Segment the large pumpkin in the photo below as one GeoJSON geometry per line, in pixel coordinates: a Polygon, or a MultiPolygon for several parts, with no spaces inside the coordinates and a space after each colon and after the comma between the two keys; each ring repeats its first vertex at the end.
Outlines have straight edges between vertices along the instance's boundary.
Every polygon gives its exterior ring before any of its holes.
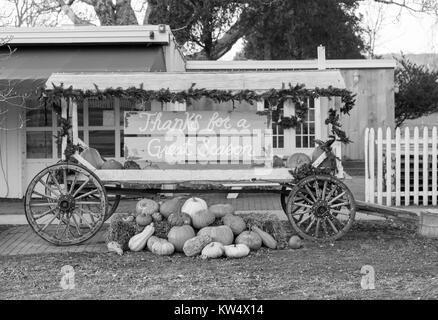
{"type": "Polygon", "coordinates": [[[227,214],[222,218],[223,224],[229,226],[233,233],[236,236],[242,233],[246,228],[246,224],[242,217],[231,214],[227,214]]]}
{"type": "Polygon", "coordinates": [[[224,253],[224,245],[219,242],[211,242],[202,249],[201,256],[204,259],[213,259],[221,257],[224,253]]]}
{"type": "Polygon", "coordinates": [[[190,225],[191,223],[191,217],[188,215],[184,213],[174,213],[170,215],[167,220],[172,227],[175,226],[190,225]]]}
{"type": "Polygon", "coordinates": [[[195,237],[195,233],[192,227],[188,225],[184,225],[182,226],[176,226],[171,228],[167,236],[168,237],[168,241],[174,245],[176,251],[182,252],[183,251],[183,247],[186,241],[194,237],[195,237]]]}
{"type": "Polygon", "coordinates": [[[188,214],[191,218],[197,211],[205,210],[209,209],[208,208],[207,204],[203,199],[195,197],[190,197],[192,198],[187,199],[184,204],[181,208],[181,212],[188,214]]]}
{"type": "Polygon", "coordinates": [[[234,214],[235,211],[232,205],[228,204],[214,204],[209,207],[210,212],[212,212],[215,216],[217,218],[221,218],[228,214],[234,214]]]}
{"type": "Polygon", "coordinates": [[[261,238],[256,232],[252,231],[244,231],[236,238],[235,243],[238,244],[243,244],[247,245],[250,249],[251,250],[259,250],[262,244],[262,240],[261,238]]]}
{"type": "Polygon", "coordinates": [[[165,255],[172,255],[175,249],[172,243],[171,243],[165,239],[160,238],[153,236],[152,235],[147,242],[147,248],[153,253],[164,256],[165,255]]]}
{"type": "Polygon", "coordinates": [[[168,218],[171,214],[180,212],[181,208],[185,201],[185,197],[179,196],[181,197],[177,197],[170,199],[166,200],[160,204],[160,213],[166,218],[168,218]]]}
{"type": "Polygon", "coordinates": [[[196,212],[192,214],[191,219],[193,227],[197,229],[200,229],[207,226],[211,224],[215,221],[215,217],[213,213],[211,213],[208,209],[204,209],[196,212]]]}
{"type": "Polygon", "coordinates": [[[80,155],[88,162],[97,169],[100,169],[104,163],[103,159],[102,158],[97,150],[93,148],[88,148],[81,152],[80,155]]]}
{"type": "Polygon", "coordinates": [[[221,225],[223,226],[205,227],[200,230],[199,231],[197,235],[207,235],[211,237],[213,241],[222,243],[224,245],[228,245],[233,243],[234,237],[232,230],[227,226],[221,225]]]}
{"type": "Polygon", "coordinates": [[[137,215],[142,214],[148,214],[152,215],[153,213],[158,211],[159,207],[159,204],[153,200],[145,198],[137,202],[136,207],[136,211],[137,215]]]}
{"type": "Polygon", "coordinates": [[[115,160],[111,159],[109,160],[104,162],[101,167],[102,170],[119,170],[123,169],[123,165],[119,162],[115,160]]]}

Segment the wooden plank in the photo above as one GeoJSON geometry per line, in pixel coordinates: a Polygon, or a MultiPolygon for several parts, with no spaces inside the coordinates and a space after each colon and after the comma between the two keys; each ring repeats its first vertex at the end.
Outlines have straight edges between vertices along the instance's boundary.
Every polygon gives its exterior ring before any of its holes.
{"type": "Polygon", "coordinates": [[[392,183],[392,154],[391,145],[392,147],[391,140],[391,131],[390,127],[387,127],[386,134],[386,155],[385,153],[386,159],[386,205],[389,206],[391,205],[392,197],[391,199],[392,183]]]}
{"type": "Polygon", "coordinates": [[[382,204],[383,190],[383,149],[382,132],[382,128],[379,127],[377,131],[377,203],[381,205],[382,204]]]}
{"type": "Polygon", "coordinates": [[[370,160],[368,152],[369,147],[368,142],[369,144],[369,129],[368,126],[365,130],[364,137],[364,150],[365,158],[364,156],[365,162],[365,201],[368,202],[370,201],[370,192],[369,188],[370,188],[369,184],[370,180],[369,171],[369,164],[370,160]]]}
{"type": "Polygon", "coordinates": [[[422,195],[423,205],[426,206],[428,205],[428,170],[429,172],[428,163],[428,128],[424,126],[423,133],[422,145],[423,151],[422,163],[423,175],[422,188],[423,190],[422,195]]]}
{"type": "Polygon", "coordinates": [[[375,163],[375,133],[373,127],[372,129],[371,127],[370,132],[369,156],[370,162],[369,160],[370,180],[370,197],[369,202],[374,204],[375,200],[375,169],[374,171],[375,163]]]}
{"type": "MultiPolygon", "coordinates": [[[[405,179],[404,184],[405,192],[404,203],[405,201],[405,206],[408,206],[410,204],[409,193],[410,179],[409,181],[410,171],[410,167],[405,164],[405,179]]],[[[405,159],[409,159],[410,157],[410,142],[409,144],[410,134],[408,126],[407,128],[406,126],[404,134],[405,148],[405,159]]]]}
{"type": "Polygon", "coordinates": [[[395,200],[396,206],[400,206],[401,204],[401,192],[400,194],[401,186],[401,155],[401,139],[400,128],[396,128],[395,143],[395,189],[396,195],[395,200]]]}
{"type": "Polygon", "coordinates": [[[373,204],[361,201],[356,200],[356,207],[358,211],[378,212],[379,213],[393,217],[405,220],[414,221],[418,221],[419,219],[417,213],[408,210],[392,207],[382,206],[384,205],[373,204]]]}
{"type": "Polygon", "coordinates": [[[414,127],[414,141],[415,139],[414,146],[414,154],[413,152],[414,158],[414,166],[413,170],[414,178],[414,204],[417,205],[419,204],[419,131],[418,127],[414,127]]]}
{"type": "Polygon", "coordinates": [[[437,173],[437,169],[438,171],[437,164],[437,153],[438,143],[437,132],[437,128],[435,125],[432,130],[432,143],[431,147],[432,149],[432,205],[436,206],[437,204],[437,178],[438,180],[437,173]]]}

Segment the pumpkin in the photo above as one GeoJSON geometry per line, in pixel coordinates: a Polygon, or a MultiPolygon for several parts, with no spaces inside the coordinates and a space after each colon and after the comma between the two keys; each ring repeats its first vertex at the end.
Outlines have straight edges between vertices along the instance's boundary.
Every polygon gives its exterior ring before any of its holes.
{"type": "Polygon", "coordinates": [[[130,170],[128,169],[133,169],[140,170],[141,168],[139,164],[132,160],[129,160],[125,162],[123,166],[123,169],[130,170]]]}
{"type": "Polygon", "coordinates": [[[219,242],[212,242],[208,244],[202,249],[201,256],[201,258],[206,259],[213,259],[221,257],[224,253],[224,246],[219,242]]]}
{"type": "Polygon", "coordinates": [[[262,244],[262,240],[260,236],[255,232],[251,231],[244,231],[236,238],[235,243],[238,244],[243,244],[247,245],[250,249],[251,250],[259,250],[262,244]]]}
{"type": "Polygon", "coordinates": [[[216,205],[211,205],[209,208],[210,212],[214,214],[216,218],[221,218],[228,214],[234,214],[235,211],[232,205],[228,204],[214,204],[216,205]]]}
{"type": "Polygon", "coordinates": [[[187,199],[181,208],[181,212],[185,213],[192,217],[192,215],[198,211],[205,210],[209,209],[208,208],[207,203],[202,199],[200,198],[192,197],[188,199],[187,199]]]}
{"type": "Polygon", "coordinates": [[[154,222],[158,222],[163,220],[163,216],[157,211],[158,212],[154,212],[152,215],[152,218],[154,222]]]}
{"type": "Polygon", "coordinates": [[[136,221],[137,225],[142,226],[146,226],[153,222],[152,216],[148,214],[143,213],[138,215],[137,214],[136,221]]]}
{"type": "Polygon", "coordinates": [[[165,239],[157,238],[158,240],[153,242],[152,246],[151,247],[151,252],[155,254],[162,255],[160,256],[170,255],[174,253],[175,249],[174,245],[165,239]]]}
{"type": "Polygon", "coordinates": [[[212,240],[210,236],[206,235],[200,235],[186,241],[184,244],[183,249],[184,254],[189,257],[199,255],[203,249],[206,245],[212,242],[212,240]]]}
{"type": "Polygon", "coordinates": [[[197,235],[207,235],[211,237],[213,241],[222,243],[224,245],[228,245],[233,243],[234,237],[232,230],[227,226],[221,225],[223,226],[205,227],[200,230],[199,231],[197,235]]]}
{"type": "Polygon", "coordinates": [[[136,207],[136,211],[137,215],[142,214],[149,214],[151,215],[159,209],[159,204],[153,200],[145,198],[137,202],[136,207]]]}
{"type": "Polygon", "coordinates": [[[195,233],[193,229],[190,225],[185,225],[181,226],[175,226],[171,228],[167,236],[168,237],[168,241],[174,245],[176,251],[182,252],[184,244],[186,241],[194,237],[195,237],[195,233]]]}
{"type": "Polygon", "coordinates": [[[109,160],[104,162],[101,167],[102,170],[119,170],[123,169],[123,165],[119,162],[115,160],[111,159],[109,160]]]}
{"type": "Polygon", "coordinates": [[[191,217],[184,213],[173,213],[168,217],[168,221],[169,223],[172,227],[175,226],[190,225],[191,223],[191,217]]]}
{"type": "Polygon", "coordinates": [[[152,248],[153,244],[161,239],[161,238],[158,237],[154,235],[152,235],[147,241],[147,242],[146,246],[148,250],[152,252],[152,248]]]}
{"type": "Polygon", "coordinates": [[[104,163],[103,159],[102,158],[97,150],[93,148],[88,148],[81,152],[80,155],[81,156],[94,167],[97,169],[100,169],[104,163]]]}
{"type": "Polygon", "coordinates": [[[256,225],[252,226],[251,230],[258,234],[262,240],[263,245],[271,249],[276,249],[277,247],[277,241],[268,233],[255,226],[256,225]]]}
{"type": "Polygon", "coordinates": [[[223,224],[229,226],[233,233],[236,236],[243,232],[246,228],[246,224],[242,217],[231,214],[226,214],[222,219],[223,224]]]}
{"type": "Polygon", "coordinates": [[[247,245],[243,244],[234,244],[230,245],[224,246],[224,251],[225,255],[229,258],[239,258],[244,257],[248,255],[250,251],[250,249],[247,245]]]}
{"type": "Polygon", "coordinates": [[[139,251],[143,250],[146,245],[149,238],[151,237],[155,230],[154,229],[153,223],[144,228],[144,230],[130,239],[128,245],[130,250],[133,251],[139,251]]]}
{"type": "Polygon", "coordinates": [[[207,226],[211,224],[215,221],[215,217],[213,213],[212,213],[207,209],[203,209],[192,214],[191,219],[193,227],[197,229],[200,229],[207,226]]]}
{"type": "Polygon", "coordinates": [[[185,198],[181,196],[182,197],[177,197],[170,199],[166,200],[160,204],[159,212],[166,218],[168,218],[171,214],[176,213],[180,213],[180,210],[183,204],[184,204],[185,198]]]}
{"type": "Polygon", "coordinates": [[[303,245],[301,238],[298,236],[295,235],[291,237],[288,242],[289,247],[293,249],[298,249],[302,247],[303,245]]]}

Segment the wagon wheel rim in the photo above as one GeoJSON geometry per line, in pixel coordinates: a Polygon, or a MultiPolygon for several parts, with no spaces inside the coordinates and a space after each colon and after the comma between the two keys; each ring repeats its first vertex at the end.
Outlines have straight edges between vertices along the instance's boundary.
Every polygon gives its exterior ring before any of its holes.
{"type": "Polygon", "coordinates": [[[57,164],[46,168],[36,175],[30,183],[25,195],[25,209],[26,217],[30,225],[37,234],[48,242],[58,245],[72,245],[86,241],[96,234],[103,224],[107,207],[107,198],[105,190],[98,177],[87,169],[73,164],[57,164]],[[93,201],[87,199],[92,193],[99,198],[93,201]],[[40,192],[38,188],[44,188],[45,192],[40,192]],[[87,193],[80,192],[87,187],[87,193]]]}
{"type": "Polygon", "coordinates": [[[306,239],[316,241],[333,241],[340,238],[350,229],[355,217],[355,203],[353,195],[346,185],[336,178],[332,176],[317,175],[308,177],[300,181],[290,193],[287,203],[287,215],[294,230],[301,236],[306,239]],[[301,219],[296,219],[297,215],[301,219]]]}
{"type": "MultiPolygon", "coordinates": [[[[281,191],[280,198],[281,206],[285,214],[288,215],[287,208],[287,200],[289,197],[292,190],[292,187],[286,186],[282,186],[281,191]]],[[[302,218],[302,215],[292,215],[292,218],[298,221],[302,218]]]]}

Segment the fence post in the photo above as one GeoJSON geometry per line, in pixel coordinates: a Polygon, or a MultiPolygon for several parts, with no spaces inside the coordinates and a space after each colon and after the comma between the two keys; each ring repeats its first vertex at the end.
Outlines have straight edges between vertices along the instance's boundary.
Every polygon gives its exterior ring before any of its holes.
{"type": "Polygon", "coordinates": [[[364,141],[364,146],[365,166],[365,202],[369,202],[370,201],[369,190],[369,178],[370,180],[369,172],[368,167],[369,169],[369,163],[370,161],[368,152],[369,150],[369,128],[365,128],[364,141]]]}
{"type": "Polygon", "coordinates": [[[409,129],[407,126],[405,129],[404,139],[405,141],[405,157],[404,161],[405,177],[405,183],[404,187],[405,189],[405,206],[408,206],[410,203],[410,134],[409,129]]]}
{"type": "Polygon", "coordinates": [[[414,166],[413,170],[414,176],[414,204],[417,205],[419,204],[419,128],[415,126],[414,131],[414,137],[413,141],[414,147],[414,166]]]}
{"type": "Polygon", "coordinates": [[[401,204],[401,196],[400,192],[401,186],[401,154],[401,145],[400,128],[396,128],[395,139],[395,202],[396,206],[400,206],[401,204]]]}
{"type": "Polygon", "coordinates": [[[386,204],[387,206],[391,206],[392,198],[392,152],[391,148],[392,144],[391,131],[390,127],[387,127],[386,134],[386,155],[385,153],[386,159],[386,204]]]}
{"type": "Polygon", "coordinates": [[[383,198],[383,146],[383,137],[382,128],[379,127],[377,131],[377,180],[376,178],[377,186],[377,203],[382,206],[383,198]]]}
{"type": "Polygon", "coordinates": [[[432,153],[432,169],[431,167],[432,173],[432,205],[437,205],[437,147],[438,149],[437,140],[437,127],[434,126],[432,130],[432,143],[431,147],[432,153]]]}
{"type": "Polygon", "coordinates": [[[375,133],[373,128],[371,128],[370,131],[369,142],[370,140],[369,147],[369,156],[370,162],[369,160],[370,179],[369,183],[370,190],[369,188],[370,199],[369,199],[371,203],[375,203],[375,173],[374,169],[375,159],[374,153],[375,155],[375,133]]]}
{"type": "Polygon", "coordinates": [[[423,156],[422,160],[423,178],[423,205],[426,206],[428,205],[428,172],[429,168],[428,161],[428,147],[429,143],[428,138],[428,128],[424,126],[423,131],[423,156]]]}

